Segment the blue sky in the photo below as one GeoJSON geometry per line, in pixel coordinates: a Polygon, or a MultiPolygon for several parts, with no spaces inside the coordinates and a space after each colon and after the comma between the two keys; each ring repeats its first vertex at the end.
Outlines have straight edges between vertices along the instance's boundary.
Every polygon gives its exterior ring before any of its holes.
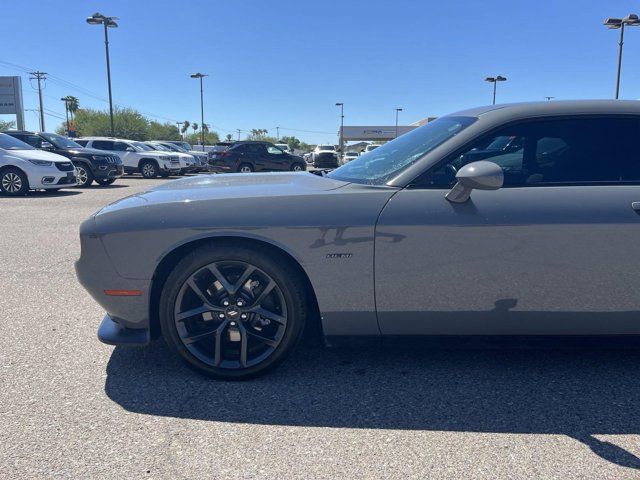
{"type": "MultiPolygon", "coordinates": [[[[293,134],[309,142],[335,142],[338,122],[337,100],[345,102],[345,125],[394,124],[394,107],[403,107],[400,124],[491,102],[491,85],[482,80],[488,75],[505,74],[509,81],[499,85],[498,102],[539,100],[548,95],[561,99],[584,98],[609,98],[613,96],[618,34],[601,26],[605,17],[640,13],[640,2],[633,0],[536,0],[451,0],[339,1],[275,0],[193,1],[142,0],[76,1],[66,0],[4,1],[0,75],[22,75],[26,109],[37,109],[37,95],[24,72],[1,61],[47,72],[57,77],[45,83],[45,108],[55,114],[65,113],[60,96],[77,95],[82,106],[106,109],[106,87],[104,49],[101,27],[87,25],[84,18],[95,11],[119,17],[119,28],[110,32],[114,100],[118,104],[130,106],[161,119],[199,121],[199,92],[197,82],[188,76],[197,70],[211,75],[205,79],[205,120],[223,135],[236,129],[266,128],[273,134],[279,125],[281,135],[293,134]],[[61,79],[79,86],[64,85],[61,79]]],[[[626,36],[621,98],[639,99],[640,91],[640,28],[633,28],[626,36]]],[[[37,129],[37,113],[26,112],[27,128],[37,129]]],[[[47,115],[47,130],[53,130],[61,120],[47,115]]]]}

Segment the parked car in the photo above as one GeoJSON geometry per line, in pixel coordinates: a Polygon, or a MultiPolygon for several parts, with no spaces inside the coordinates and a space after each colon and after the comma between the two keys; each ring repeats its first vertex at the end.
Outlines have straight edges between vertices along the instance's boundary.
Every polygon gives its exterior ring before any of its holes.
{"type": "Polygon", "coordinates": [[[72,161],[75,168],[76,180],[79,187],[88,187],[95,181],[98,185],[105,186],[110,185],[123,175],[123,164],[117,155],[110,155],[100,150],[88,149],[66,137],[53,133],[41,133],[26,131],[6,131],[5,133],[26,143],[37,149],[49,151],[68,158],[72,161]]]}
{"type": "Polygon", "coordinates": [[[315,167],[320,168],[334,168],[338,166],[338,156],[334,145],[317,145],[311,154],[311,162],[315,167]]]}
{"type": "Polygon", "coordinates": [[[348,151],[343,155],[342,161],[342,165],[356,159],[359,155],[358,152],[348,151]]]}
{"type": "Polygon", "coordinates": [[[636,148],[640,132],[640,101],[559,101],[481,107],[441,117],[379,147],[375,155],[364,155],[325,175],[287,173],[196,177],[167,184],[107,206],[80,226],[82,253],[76,265],[79,280],[108,313],[99,329],[100,340],[112,344],[149,344],[150,332],[160,330],[171,349],[193,368],[218,378],[244,378],[261,374],[278,364],[291,352],[307,322],[320,322],[328,342],[343,336],[488,335],[639,335],[640,272],[634,260],[640,255],[640,165],[636,148]],[[523,148],[471,161],[473,154],[502,137],[517,137],[523,148]]]}
{"type": "Polygon", "coordinates": [[[306,167],[304,160],[300,157],[289,154],[285,152],[269,142],[251,141],[236,142],[224,151],[215,153],[210,159],[210,165],[213,170],[219,173],[239,172],[246,173],[257,171],[304,171],[306,167]]]}
{"type": "Polygon", "coordinates": [[[30,190],[42,189],[50,192],[59,190],[65,187],[76,187],[75,168],[68,158],[54,153],[36,149],[30,145],[4,133],[0,133],[0,193],[13,196],[24,195],[30,190]]]}
{"type": "Polygon", "coordinates": [[[207,151],[209,165],[213,164],[212,160],[216,159],[217,154],[225,151],[235,143],[233,142],[219,142],[207,151]]]}
{"type": "Polygon", "coordinates": [[[172,143],[168,141],[152,141],[151,143],[158,144],[162,145],[167,148],[171,151],[176,152],[186,153],[193,156],[196,162],[196,167],[194,171],[199,172],[204,172],[208,171],[208,153],[206,152],[191,150],[186,150],[182,147],[178,145],[172,143]]]}
{"type": "Polygon", "coordinates": [[[158,176],[166,177],[170,175],[177,175],[180,171],[180,162],[178,156],[171,153],[148,150],[139,145],[140,142],[122,139],[97,137],[86,137],[75,140],[77,143],[85,147],[105,151],[118,156],[122,162],[125,173],[139,173],[146,178],[154,178],[158,176]]]}
{"type": "Polygon", "coordinates": [[[361,153],[364,154],[364,153],[368,153],[378,148],[381,145],[375,144],[370,144],[366,146],[361,153]]]}
{"type": "Polygon", "coordinates": [[[287,153],[292,154],[294,153],[291,149],[288,144],[284,143],[277,143],[274,145],[287,153]]]}
{"type": "Polygon", "coordinates": [[[197,170],[196,160],[194,156],[181,152],[175,152],[171,149],[159,143],[149,142],[140,142],[142,147],[148,151],[158,151],[178,156],[180,164],[180,170],[179,174],[183,175],[187,173],[193,173],[197,170]]]}
{"type": "MultiPolygon", "coordinates": [[[[169,141],[167,142],[178,146],[179,146],[185,150],[193,150],[191,144],[185,141],[169,141]]],[[[201,149],[199,149],[202,151],[205,151],[201,149]]]]}

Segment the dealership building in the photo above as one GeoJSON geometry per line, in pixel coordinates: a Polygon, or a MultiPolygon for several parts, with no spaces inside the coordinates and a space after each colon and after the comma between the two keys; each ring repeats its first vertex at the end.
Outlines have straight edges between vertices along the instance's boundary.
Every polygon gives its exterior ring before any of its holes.
{"type": "MultiPolygon", "coordinates": [[[[397,126],[394,125],[390,126],[343,126],[339,131],[339,143],[342,151],[346,142],[381,142],[392,140],[398,136],[405,134],[435,119],[437,117],[429,117],[409,125],[397,126]]],[[[359,146],[357,145],[352,145],[351,148],[359,146]]]]}

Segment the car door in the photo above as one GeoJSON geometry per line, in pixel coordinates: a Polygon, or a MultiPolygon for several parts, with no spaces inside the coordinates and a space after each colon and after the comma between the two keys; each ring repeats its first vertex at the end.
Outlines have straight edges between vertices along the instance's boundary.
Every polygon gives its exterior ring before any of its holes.
{"type": "Polygon", "coordinates": [[[284,151],[277,147],[272,145],[266,145],[266,169],[273,171],[278,171],[289,170],[290,155],[286,155],[284,151]]]}
{"type": "Polygon", "coordinates": [[[605,117],[548,119],[512,125],[479,139],[460,154],[445,160],[391,198],[378,219],[375,247],[375,290],[380,331],[386,335],[425,334],[463,335],[472,334],[640,334],[640,271],[635,260],[640,257],[640,157],[635,146],[640,130],[638,119],[605,117]],[[443,197],[455,181],[455,171],[476,157],[497,163],[504,169],[505,186],[497,191],[474,190],[466,203],[451,203],[443,197]],[[510,142],[520,148],[496,149],[490,154],[491,144],[501,137],[511,137],[510,142]]]}

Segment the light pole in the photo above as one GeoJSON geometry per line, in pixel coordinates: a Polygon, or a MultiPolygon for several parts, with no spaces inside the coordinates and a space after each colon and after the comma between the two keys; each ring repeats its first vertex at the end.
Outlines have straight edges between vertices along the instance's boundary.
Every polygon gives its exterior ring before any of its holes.
{"type": "Polygon", "coordinates": [[[63,98],[59,99],[65,103],[66,126],[67,137],[69,134],[69,129],[70,131],[69,124],[69,103],[70,99],[67,95],[67,97],[61,97],[63,98]]]}
{"type": "Polygon", "coordinates": [[[104,28],[107,73],[109,104],[111,137],[115,137],[114,122],[112,92],[111,82],[109,49],[108,32],[108,28],[117,28],[118,24],[116,23],[117,17],[108,17],[96,12],[91,16],[86,19],[87,23],[94,25],[102,24],[104,28]]]}
{"type": "MultiPolygon", "coordinates": [[[[200,84],[201,114],[201,125],[204,125],[204,117],[203,94],[203,78],[208,74],[196,73],[189,76],[192,78],[196,78],[200,80],[200,84]]],[[[205,143],[204,128],[201,128],[201,137],[202,151],[205,151],[205,143]]]]}
{"type": "Polygon", "coordinates": [[[620,29],[618,56],[617,76],[615,94],[615,99],[619,98],[620,83],[621,75],[622,58],[625,26],[636,26],[640,25],[640,20],[636,14],[630,14],[622,19],[618,18],[608,18],[604,21],[604,25],[611,29],[620,29]]]}
{"type": "Polygon", "coordinates": [[[338,101],[335,105],[340,107],[341,112],[340,119],[341,117],[340,129],[339,140],[339,144],[340,152],[344,151],[343,150],[343,137],[344,115],[344,103],[338,101]]]}
{"type": "Polygon", "coordinates": [[[398,113],[404,110],[401,108],[395,108],[395,138],[399,137],[398,136],[398,113]]]}
{"type": "Polygon", "coordinates": [[[499,75],[498,76],[492,77],[487,77],[486,76],[485,81],[492,83],[493,83],[493,103],[495,106],[496,100],[497,81],[498,82],[502,82],[507,80],[507,78],[503,76],[499,75]]]}

